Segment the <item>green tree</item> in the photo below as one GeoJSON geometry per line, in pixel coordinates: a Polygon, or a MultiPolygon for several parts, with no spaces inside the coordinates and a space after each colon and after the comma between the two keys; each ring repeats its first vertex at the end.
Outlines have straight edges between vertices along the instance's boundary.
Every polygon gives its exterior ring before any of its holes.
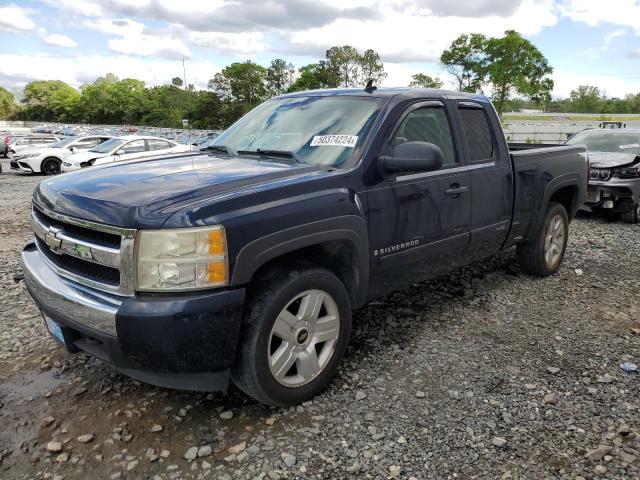
{"type": "Polygon", "coordinates": [[[26,85],[22,101],[22,108],[24,117],[29,120],[50,121],[69,121],[73,119],[76,107],[80,97],[79,92],[67,84],[61,81],[34,81],[26,85]]]}
{"type": "Polygon", "coordinates": [[[321,60],[317,63],[308,65],[301,67],[298,71],[299,75],[288,90],[290,92],[338,87],[340,83],[339,73],[335,67],[325,60],[321,60]]]}
{"type": "Polygon", "coordinates": [[[4,88],[0,86],[0,119],[4,119],[8,117],[16,110],[16,105],[14,99],[14,94],[10,92],[4,88]]]}
{"type": "Polygon", "coordinates": [[[425,74],[420,73],[412,75],[412,80],[409,85],[409,87],[418,88],[430,88],[439,89],[443,87],[443,82],[437,77],[432,77],[425,74]]]}
{"type": "Polygon", "coordinates": [[[330,48],[326,53],[326,57],[329,65],[333,71],[338,72],[339,78],[339,84],[343,87],[351,87],[358,86],[361,82],[361,57],[356,48],[348,46],[338,46],[330,48]]]}
{"type": "Polygon", "coordinates": [[[173,77],[171,81],[171,85],[181,88],[183,85],[183,80],[179,77],[173,77]]]}
{"type": "Polygon", "coordinates": [[[221,73],[228,81],[231,96],[233,100],[244,105],[247,110],[262,102],[266,96],[267,92],[265,85],[265,78],[267,69],[257,64],[250,61],[239,63],[233,63],[225,68],[221,73]]]}
{"type": "Polygon", "coordinates": [[[493,86],[493,102],[498,112],[501,116],[508,100],[514,92],[524,96],[541,105],[546,105],[550,100],[550,95],[554,85],[553,81],[549,76],[553,71],[546,58],[532,43],[521,36],[518,32],[511,30],[505,32],[505,36],[500,38],[491,38],[486,41],[485,49],[487,62],[486,67],[487,78],[493,86]]]}
{"type": "Polygon", "coordinates": [[[463,34],[453,41],[449,49],[444,50],[440,57],[440,61],[447,72],[454,77],[458,85],[458,91],[477,92],[481,87],[485,79],[487,63],[487,56],[485,50],[487,39],[484,35],[474,33],[469,35],[463,34]]]}
{"type": "Polygon", "coordinates": [[[139,122],[144,111],[147,94],[144,82],[136,79],[126,79],[120,80],[114,75],[110,73],[97,79],[93,83],[85,85],[80,89],[82,93],[78,105],[78,114],[85,121],[93,123],[120,124],[133,124],[139,122]]]}
{"type": "Polygon", "coordinates": [[[578,113],[600,113],[604,102],[598,87],[587,85],[582,85],[571,91],[569,99],[571,104],[572,111],[578,113]]]}
{"type": "Polygon", "coordinates": [[[384,70],[384,64],[381,62],[380,55],[372,49],[367,49],[363,54],[359,56],[360,75],[359,84],[366,84],[367,81],[372,80],[377,84],[386,78],[387,74],[384,70]]]}
{"type": "Polygon", "coordinates": [[[293,64],[283,59],[274,59],[267,69],[265,77],[267,92],[272,96],[277,96],[286,92],[292,84],[295,71],[293,64]]]}

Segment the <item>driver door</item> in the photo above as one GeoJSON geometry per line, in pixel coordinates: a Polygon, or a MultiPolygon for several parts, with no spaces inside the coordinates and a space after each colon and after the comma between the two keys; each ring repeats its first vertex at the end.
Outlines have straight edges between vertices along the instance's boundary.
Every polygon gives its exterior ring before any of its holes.
{"type": "Polygon", "coordinates": [[[384,181],[368,192],[370,237],[374,257],[377,261],[378,278],[370,285],[375,293],[390,291],[450,270],[464,263],[468,253],[470,212],[469,172],[462,162],[453,137],[447,110],[441,102],[430,101],[411,105],[404,112],[383,149],[383,155],[392,155],[394,146],[403,142],[416,141],[427,142],[437,145],[443,152],[443,165],[439,170],[419,173],[406,172],[384,181]]]}
{"type": "Polygon", "coordinates": [[[113,156],[115,161],[124,161],[129,160],[140,157],[144,155],[146,151],[146,144],[144,139],[136,139],[138,140],[133,140],[126,143],[119,148],[118,151],[122,150],[124,152],[122,154],[113,156]]]}

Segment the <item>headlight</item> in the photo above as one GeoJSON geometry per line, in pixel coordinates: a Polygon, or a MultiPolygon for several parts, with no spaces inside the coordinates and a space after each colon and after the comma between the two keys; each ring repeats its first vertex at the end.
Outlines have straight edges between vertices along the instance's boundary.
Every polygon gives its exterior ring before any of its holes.
{"type": "Polygon", "coordinates": [[[223,286],[227,284],[227,250],[224,226],[158,230],[141,230],[138,237],[137,258],[137,291],[161,291],[192,290],[223,286]]]}

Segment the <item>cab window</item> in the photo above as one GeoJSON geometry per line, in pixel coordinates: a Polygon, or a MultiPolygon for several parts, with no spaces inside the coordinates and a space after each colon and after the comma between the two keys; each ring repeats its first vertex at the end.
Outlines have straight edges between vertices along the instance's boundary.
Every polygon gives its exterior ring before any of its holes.
{"type": "Polygon", "coordinates": [[[145,150],[145,142],[142,138],[142,140],[136,140],[129,142],[122,147],[122,150],[124,150],[125,154],[137,153],[144,152],[145,150]]]}
{"type": "Polygon", "coordinates": [[[434,144],[442,150],[443,156],[443,164],[442,168],[449,168],[457,165],[458,161],[455,154],[451,132],[447,116],[443,107],[422,107],[409,112],[401,122],[391,140],[391,146],[394,147],[402,143],[413,141],[420,141],[434,144]]]}
{"type": "Polygon", "coordinates": [[[470,161],[474,162],[490,160],[493,156],[493,142],[491,132],[485,110],[481,107],[470,107],[460,106],[459,112],[462,123],[465,136],[469,149],[470,161]]]}

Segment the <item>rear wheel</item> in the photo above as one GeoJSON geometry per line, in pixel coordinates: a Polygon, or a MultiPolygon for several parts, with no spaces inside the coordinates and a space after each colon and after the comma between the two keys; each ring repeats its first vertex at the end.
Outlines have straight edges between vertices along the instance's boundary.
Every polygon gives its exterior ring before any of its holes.
{"type": "Polygon", "coordinates": [[[537,236],[532,242],[519,244],[517,248],[519,262],[522,269],[531,274],[539,276],[547,276],[556,272],[561,264],[566,248],[568,237],[568,217],[565,209],[560,203],[550,203],[541,229],[537,236]]]}
{"type": "Polygon", "coordinates": [[[298,264],[291,270],[279,269],[271,272],[253,288],[255,294],[248,301],[244,319],[238,356],[232,371],[232,378],[235,384],[248,395],[265,404],[277,406],[284,406],[297,404],[316,396],[333,376],[346,348],[351,328],[351,308],[348,294],[342,282],[330,271],[314,266],[298,264]]]}
{"type": "Polygon", "coordinates": [[[631,223],[634,224],[640,222],[640,201],[635,203],[629,211],[622,213],[622,220],[627,223],[631,223]]]}
{"type": "Polygon", "coordinates": [[[48,158],[44,159],[41,165],[41,172],[47,175],[55,175],[61,173],[61,161],[53,156],[48,158]]]}

